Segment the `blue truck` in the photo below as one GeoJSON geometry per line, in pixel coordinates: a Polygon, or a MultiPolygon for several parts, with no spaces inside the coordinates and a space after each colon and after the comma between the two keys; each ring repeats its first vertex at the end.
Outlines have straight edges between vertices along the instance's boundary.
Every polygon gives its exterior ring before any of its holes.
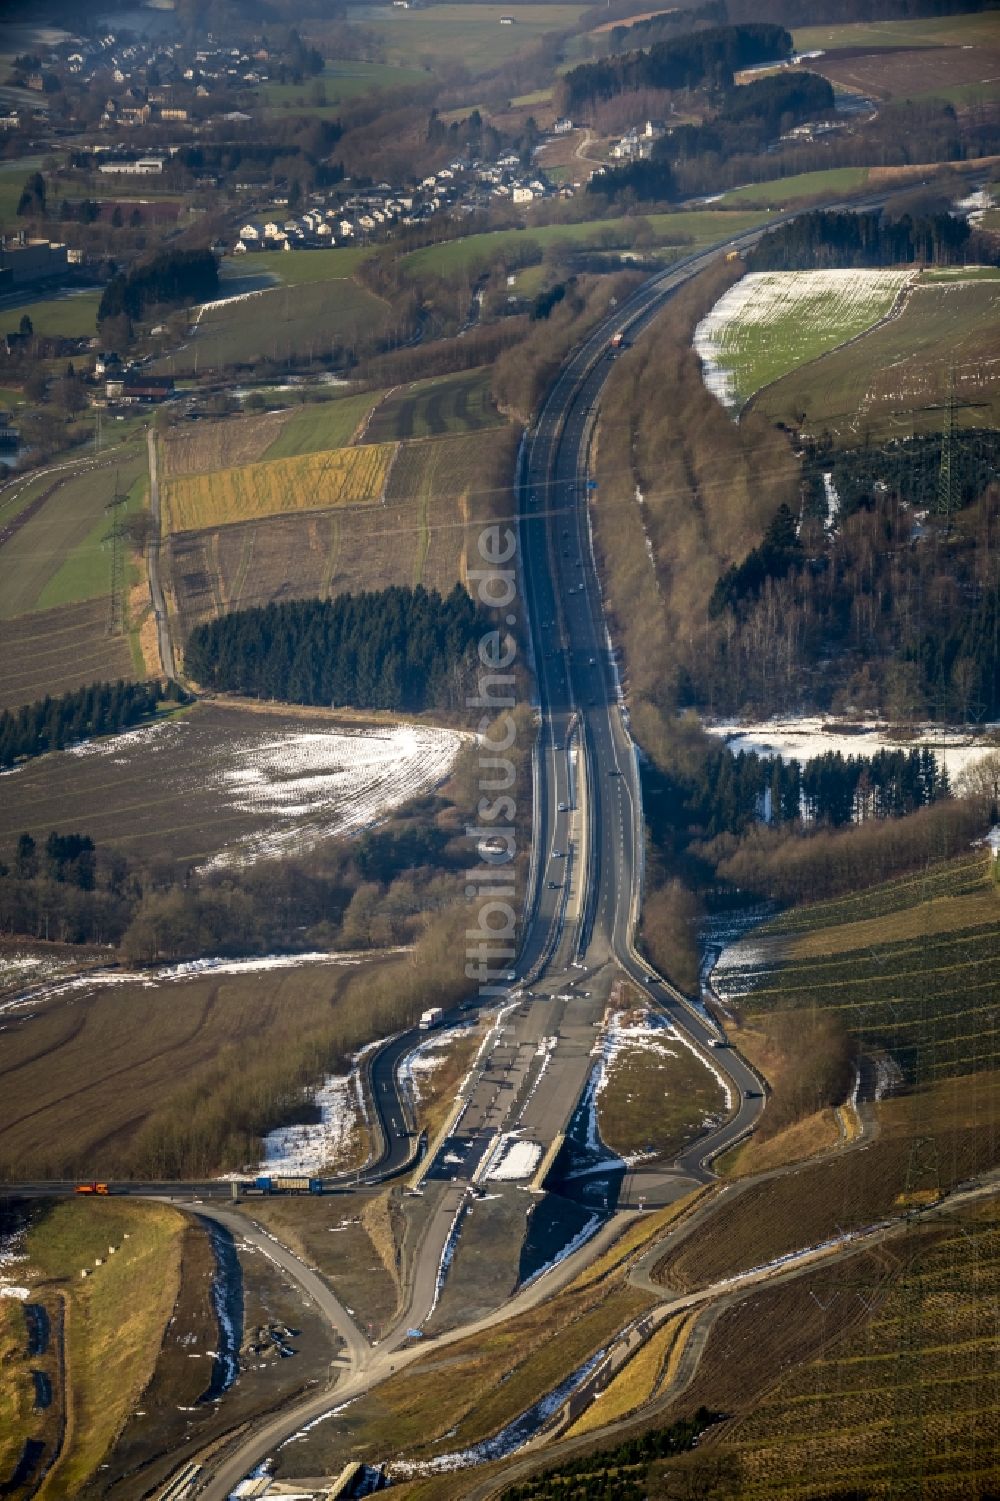
{"type": "Polygon", "coordinates": [[[323,1193],[322,1179],[303,1176],[259,1176],[254,1181],[253,1188],[264,1194],[290,1194],[305,1193],[318,1195],[323,1193]]]}

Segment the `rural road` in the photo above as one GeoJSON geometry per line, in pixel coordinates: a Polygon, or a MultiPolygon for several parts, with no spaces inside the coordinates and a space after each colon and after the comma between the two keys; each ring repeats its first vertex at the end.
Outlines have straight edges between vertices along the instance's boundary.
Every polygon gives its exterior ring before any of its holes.
{"type": "Polygon", "coordinates": [[[162,671],[168,680],[176,681],[176,668],[168,613],[162,587],[160,572],[161,507],[158,478],[156,436],[150,428],[147,432],[147,446],[150,481],[150,505],[152,526],[147,547],[147,562],[151,600],[156,622],[158,645],[162,671]]]}

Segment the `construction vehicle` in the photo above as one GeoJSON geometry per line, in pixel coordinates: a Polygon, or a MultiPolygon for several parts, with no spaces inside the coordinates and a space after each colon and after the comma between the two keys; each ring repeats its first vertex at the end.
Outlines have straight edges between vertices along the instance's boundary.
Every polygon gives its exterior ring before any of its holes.
{"type": "Polygon", "coordinates": [[[110,1191],[107,1183],[94,1181],[95,1182],[82,1183],[75,1186],[75,1193],[78,1195],[84,1195],[88,1196],[93,1195],[104,1196],[108,1195],[110,1191]]]}
{"type": "Polygon", "coordinates": [[[612,336],[610,343],[610,349],[612,353],[618,352],[624,347],[625,337],[625,331],[619,328],[612,336]]]}

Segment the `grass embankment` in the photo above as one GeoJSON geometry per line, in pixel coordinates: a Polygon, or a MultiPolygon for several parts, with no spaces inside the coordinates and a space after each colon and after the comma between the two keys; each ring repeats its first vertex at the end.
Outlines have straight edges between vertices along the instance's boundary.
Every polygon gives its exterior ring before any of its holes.
{"type": "Polygon", "coordinates": [[[381,441],[381,436],[365,432],[365,420],[380,398],[380,392],[362,392],[336,396],[333,400],[307,404],[287,415],[279,434],[266,450],[266,459],[289,458],[312,453],[346,447],[363,434],[373,441],[381,441]]]}
{"type": "MultiPolygon", "coordinates": [[[[205,305],[194,336],[180,349],[159,359],[152,367],[160,373],[182,376],[235,367],[258,371],[263,361],[280,368],[335,356],[378,333],[390,319],[389,305],[348,277],[311,275],[305,267],[299,280],[291,269],[289,283],[264,289],[249,299],[205,305]]],[[[317,252],[316,256],[354,254],[350,251],[317,252]]],[[[301,260],[307,263],[311,255],[302,251],[301,260]]],[[[300,255],[289,253],[288,260],[297,261],[300,255]]],[[[252,271],[257,259],[246,268],[252,271]]]]}
{"type": "Polygon", "coordinates": [[[756,397],[753,406],[768,419],[789,422],[812,433],[828,432],[845,443],[908,432],[941,432],[941,408],[953,377],[958,426],[994,425],[1000,413],[1000,380],[992,363],[1000,329],[1000,284],[992,277],[942,281],[921,278],[913,287],[900,314],[849,344],[777,381],[756,397]]]}
{"type": "Polygon", "coordinates": [[[13,1475],[19,1461],[26,1438],[35,1438],[43,1442],[42,1423],[35,1413],[34,1390],[32,1369],[41,1369],[44,1362],[36,1359],[32,1365],[26,1355],[26,1321],[22,1305],[17,1299],[0,1299],[0,1474],[6,1480],[13,1475]]]}
{"type": "Polygon", "coordinates": [[[381,11],[364,24],[382,38],[388,63],[406,66],[418,61],[434,71],[457,64],[474,76],[491,71],[540,40],[546,33],[572,26],[587,7],[578,3],[525,3],[510,11],[498,4],[459,3],[448,6],[447,12],[435,7],[429,9],[381,11]],[[513,15],[514,24],[500,25],[503,15],[513,15]]]}
{"type": "Polygon", "coordinates": [[[389,66],[383,63],[354,60],[328,60],[321,73],[307,83],[284,83],[270,82],[255,91],[256,98],[268,114],[279,117],[286,113],[332,118],[336,118],[345,105],[378,93],[388,94],[429,83],[427,72],[413,68],[389,66]]]}
{"type": "Polygon", "coordinates": [[[679,1357],[682,1326],[690,1327],[690,1319],[677,1314],[664,1323],[606,1388],[599,1402],[594,1402],[566,1432],[566,1437],[576,1437],[603,1428],[634,1411],[654,1397],[661,1385],[668,1384],[675,1364],[674,1353],[679,1357]]]}
{"type": "Polygon", "coordinates": [[[181,1248],[188,1221],[172,1207],[106,1201],[99,1203],[61,1202],[46,1205],[32,1222],[27,1237],[28,1264],[40,1276],[31,1289],[52,1308],[61,1298],[65,1308],[66,1431],[62,1455],[37,1494],[46,1500],[78,1494],[92,1476],[151,1377],[180,1283],[181,1248]],[[79,1274],[85,1266],[92,1273],[85,1279],[79,1274]]]}
{"type": "Polygon", "coordinates": [[[776,1013],[818,1010],[837,1017],[860,1049],[888,1052],[909,1083],[924,1084],[1000,1065],[996,1014],[1000,991],[996,962],[1000,952],[1000,896],[983,855],[960,858],[920,877],[897,881],[858,896],[797,911],[762,930],[762,965],[746,1003],[747,1014],[765,1026],[776,1013]]]}
{"type": "Polygon", "coordinates": [[[673,1158],[699,1133],[707,1116],[725,1115],[725,1095],[717,1078],[666,1029],[642,1035],[630,1044],[627,1038],[608,1066],[606,1082],[598,1098],[598,1121],[601,1138],[610,1149],[626,1157],[637,1155],[640,1159],[673,1158]]]}
{"type": "Polygon", "coordinates": [[[286,286],[297,286],[309,283],[348,280],[353,276],[361,262],[372,253],[367,247],[344,247],[334,249],[297,252],[264,251],[247,256],[224,260],[222,264],[222,292],[226,291],[227,283],[241,284],[244,277],[265,274],[273,276],[286,286]]]}
{"type": "Polygon", "coordinates": [[[760,183],[752,183],[728,191],[721,200],[723,206],[735,208],[760,205],[775,207],[815,197],[828,197],[830,193],[852,193],[863,188],[867,181],[869,169],[865,167],[842,167],[818,170],[760,183]]]}
{"type": "Polygon", "coordinates": [[[201,475],[176,476],[162,484],[163,534],[186,532],[289,513],[377,503],[381,497],[395,449],[391,444],[373,444],[262,462],[201,475]]]}
{"type": "MultiPolygon", "coordinates": [[[[651,1304],[646,1296],[624,1288],[566,1292],[522,1316],[450,1347],[445,1360],[436,1360],[433,1354],[390,1379],[345,1412],[335,1432],[318,1429],[297,1445],[294,1457],[295,1473],[329,1472],[359,1453],[402,1454],[419,1460],[466,1447],[499,1430],[560,1383],[651,1304]]],[[[291,1473],[290,1461],[279,1459],[279,1472],[291,1473]]]]}
{"type": "Polygon", "coordinates": [[[989,12],[896,21],[853,22],[837,25],[796,28],[793,33],[795,51],[827,50],[847,48],[867,50],[906,47],[982,46],[988,48],[997,46],[996,25],[989,12]]]}
{"type": "MultiPolygon", "coordinates": [[[[481,270],[493,260],[513,252],[521,262],[532,249],[539,254],[561,244],[571,249],[632,247],[635,239],[636,220],[623,218],[485,232],[410,252],[402,261],[404,272],[414,280],[424,275],[447,277],[481,270]]],[[[754,211],[692,210],[643,216],[652,236],[650,248],[676,246],[692,248],[727,239],[761,223],[766,215],[754,211]]]]}
{"type": "Polygon", "coordinates": [[[30,317],[34,334],[45,337],[82,338],[95,336],[97,312],[101,296],[101,291],[68,291],[63,294],[15,306],[0,313],[0,329],[15,331],[24,315],[30,317]]]}

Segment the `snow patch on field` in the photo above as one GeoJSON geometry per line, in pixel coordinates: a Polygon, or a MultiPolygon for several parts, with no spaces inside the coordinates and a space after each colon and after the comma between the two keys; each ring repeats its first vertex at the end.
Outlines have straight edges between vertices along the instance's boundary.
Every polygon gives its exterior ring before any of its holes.
{"type": "Polygon", "coordinates": [[[858,721],[836,720],[819,716],[792,716],[764,721],[727,721],[704,724],[708,733],[724,739],[734,755],[742,750],[802,762],[834,751],[846,756],[869,756],[882,749],[907,750],[927,748],[934,752],[940,765],[945,765],[952,780],[998,749],[993,737],[985,738],[981,728],[960,730],[927,724],[915,727],[904,734],[883,721],[873,720],[858,721]]]}
{"type": "Polygon", "coordinates": [[[398,1077],[401,1088],[413,1106],[418,1105],[423,1098],[431,1076],[445,1063],[447,1052],[469,1029],[465,1027],[454,1027],[431,1035],[403,1059],[398,1069],[398,1077]]]}
{"type": "Polygon", "coordinates": [[[17,952],[0,955],[0,991],[7,991],[56,979],[72,968],[72,961],[58,959],[45,955],[17,952]]]}
{"type": "Polygon", "coordinates": [[[489,1181],[522,1181],[532,1176],[541,1158],[542,1146],[535,1142],[521,1139],[514,1133],[507,1133],[502,1138],[483,1176],[489,1181]]]}
{"type": "Polygon", "coordinates": [[[256,737],[243,745],[238,760],[218,773],[213,783],[229,808],[263,817],[265,830],[247,837],[214,859],[212,865],[224,865],[283,855],[315,844],[322,839],[359,831],[396,806],[437,786],[451,771],[465,738],[455,731],[405,725],[358,731],[335,729],[256,737]]]}
{"type": "Polygon", "coordinates": [[[356,1075],[352,1074],[329,1076],[315,1092],[314,1103],[320,1117],[317,1122],[279,1127],[265,1135],[263,1157],[257,1172],[272,1175],[317,1176],[326,1169],[337,1166],[345,1157],[360,1119],[356,1075]]]}
{"type": "MultiPolygon", "coordinates": [[[[345,952],[341,953],[314,952],[292,955],[269,955],[235,959],[207,958],[142,971],[93,969],[64,979],[56,978],[44,984],[45,977],[36,973],[28,973],[29,988],[0,1003],[0,1014],[24,1008],[80,989],[91,990],[117,985],[129,984],[155,990],[162,984],[192,979],[207,973],[236,976],[255,972],[287,969],[316,964],[339,965],[358,965],[372,957],[370,953],[345,952]]],[[[406,952],[405,948],[379,952],[406,952]]]]}
{"type": "Polygon", "coordinates": [[[261,716],[246,715],[246,727],[229,732],[223,742],[200,733],[193,717],[181,716],[73,747],[64,753],[82,757],[102,757],[115,766],[131,769],[141,756],[144,772],[155,781],[161,756],[163,776],[174,793],[212,791],[221,822],[226,814],[241,813],[252,820],[252,831],[232,842],[209,862],[209,868],[242,864],[308,850],[324,839],[355,833],[374,824],[400,804],[430,791],[447,778],[468,735],[455,730],[402,723],[353,728],[337,724],[277,729],[261,716]]]}
{"type": "Polygon", "coordinates": [[[914,279],[915,272],[875,269],[772,271],[748,274],[728,290],[696,327],[692,344],[702,363],[705,386],[727,407],[737,408],[760,386],[753,373],[763,345],[780,347],[784,353],[782,375],[857,336],[889,314],[903,289],[914,279]]]}
{"type": "Polygon", "coordinates": [[[19,1282],[12,1281],[12,1268],[19,1267],[22,1278],[27,1257],[24,1248],[24,1230],[19,1230],[11,1234],[0,1236],[0,1297],[24,1301],[28,1300],[31,1295],[30,1290],[19,1282]]]}

